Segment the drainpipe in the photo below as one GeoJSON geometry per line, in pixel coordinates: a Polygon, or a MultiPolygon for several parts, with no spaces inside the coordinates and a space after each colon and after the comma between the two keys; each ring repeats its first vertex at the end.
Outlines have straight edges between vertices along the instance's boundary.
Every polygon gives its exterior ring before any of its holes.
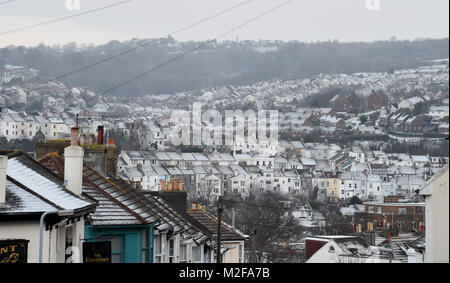
{"type": "Polygon", "coordinates": [[[50,210],[52,211],[47,211],[42,214],[40,218],[40,233],[39,250],[39,263],[42,263],[42,257],[43,241],[43,237],[44,221],[45,217],[49,214],[54,214],[58,212],[57,210],[50,210]]]}
{"type": "MultiPolygon", "coordinates": [[[[60,216],[67,216],[73,214],[73,210],[51,210],[43,213],[40,218],[40,232],[39,251],[39,263],[42,263],[42,257],[43,241],[43,237],[44,221],[46,216],[50,214],[57,214],[60,216]]],[[[51,243],[48,244],[51,245],[51,243]]]]}

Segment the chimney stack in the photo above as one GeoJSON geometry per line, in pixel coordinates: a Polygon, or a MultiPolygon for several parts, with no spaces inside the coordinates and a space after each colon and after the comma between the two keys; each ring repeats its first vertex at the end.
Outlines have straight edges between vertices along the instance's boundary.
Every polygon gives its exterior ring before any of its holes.
{"type": "Polygon", "coordinates": [[[179,212],[184,213],[186,212],[187,208],[187,193],[183,191],[160,191],[159,193],[160,197],[164,199],[170,206],[179,212]]]}
{"type": "Polygon", "coordinates": [[[77,195],[81,195],[82,191],[82,182],[83,166],[84,148],[78,145],[78,127],[73,127],[71,133],[72,134],[71,141],[71,145],[65,148],[64,151],[65,164],[64,169],[64,179],[67,183],[66,188],[72,192],[77,195]]]}
{"type": "Polygon", "coordinates": [[[85,146],[87,142],[87,138],[86,134],[81,134],[80,137],[80,145],[84,146],[84,144],[85,146]]]}
{"type": "Polygon", "coordinates": [[[97,133],[98,133],[97,138],[98,144],[101,145],[103,144],[103,137],[104,127],[102,126],[98,126],[97,133]]]}
{"type": "Polygon", "coordinates": [[[8,157],[6,156],[0,156],[0,204],[2,204],[6,202],[6,183],[7,173],[8,157]]]}

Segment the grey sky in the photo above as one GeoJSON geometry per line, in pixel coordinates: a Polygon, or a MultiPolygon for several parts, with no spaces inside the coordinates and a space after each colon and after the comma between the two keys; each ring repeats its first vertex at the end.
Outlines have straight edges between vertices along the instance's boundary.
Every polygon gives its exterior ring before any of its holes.
{"type": "MultiPolygon", "coordinates": [[[[223,39],[270,39],[312,41],[338,40],[343,42],[352,41],[363,41],[386,40],[395,35],[399,39],[434,38],[449,37],[449,0],[372,0],[380,2],[380,10],[369,10],[366,6],[366,0],[294,0],[292,3],[223,39]]],[[[102,44],[112,40],[127,40],[134,37],[143,38],[157,38],[166,36],[171,32],[245,1],[243,0],[135,0],[125,4],[68,20],[0,36],[0,46],[15,45],[36,45],[43,42],[52,45],[57,43],[64,44],[69,42],[102,44]]],[[[80,0],[80,11],[70,11],[66,9],[66,0],[17,0],[4,4],[0,4],[0,33],[14,29],[83,12],[117,2],[122,0],[80,0]]],[[[211,39],[284,2],[284,0],[255,0],[249,4],[174,36],[178,40],[200,40],[211,39]]]]}

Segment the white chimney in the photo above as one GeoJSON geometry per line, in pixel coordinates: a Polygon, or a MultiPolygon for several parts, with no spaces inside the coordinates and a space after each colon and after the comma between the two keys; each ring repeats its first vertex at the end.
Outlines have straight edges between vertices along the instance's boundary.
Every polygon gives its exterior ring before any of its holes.
{"type": "Polygon", "coordinates": [[[78,127],[73,127],[71,132],[72,136],[71,142],[71,146],[66,147],[64,150],[65,163],[64,170],[64,179],[66,183],[66,188],[72,192],[77,195],[81,195],[82,191],[82,182],[83,166],[84,148],[78,145],[78,127]]]}
{"type": "Polygon", "coordinates": [[[6,199],[6,181],[7,173],[8,157],[6,156],[0,156],[0,204],[1,204],[5,203],[6,199]]]}

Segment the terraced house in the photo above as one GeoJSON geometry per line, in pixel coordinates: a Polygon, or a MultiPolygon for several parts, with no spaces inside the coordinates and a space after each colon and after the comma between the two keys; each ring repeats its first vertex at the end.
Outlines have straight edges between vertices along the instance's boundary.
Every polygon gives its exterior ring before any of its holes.
{"type": "Polygon", "coordinates": [[[2,248],[13,247],[10,253],[2,254],[0,262],[49,263],[80,262],[80,253],[82,249],[82,242],[85,237],[85,218],[96,209],[96,203],[86,195],[81,193],[81,187],[74,183],[75,179],[69,179],[67,186],[63,180],[22,152],[4,152],[0,157],[0,242],[2,248]]]}
{"type": "MultiPolygon", "coordinates": [[[[215,236],[186,213],[186,193],[182,191],[182,182],[169,181],[160,188],[174,185],[177,191],[168,193],[175,195],[179,193],[185,194],[180,205],[185,209],[177,209],[178,205],[172,202],[160,192],[153,195],[138,190],[129,183],[106,172],[106,176],[89,165],[87,161],[83,161],[83,153],[79,153],[76,149],[85,149],[77,145],[76,137],[72,138],[73,145],[65,148],[63,158],[57,153],[48,153],[38,161],[63,179],[71,178],[65,172],[65,166],[70,165],[81,168],[82,193],[97,202],[97,208],[87,216],[84,229],[84,242],[109,242],[111,246],[111,262],[135,263],[140,262],[146,263],[207,262],[213,262],[216,247],[215,236]]],[[[223,253],[229,251],[224,248],[223,253]]]]}

